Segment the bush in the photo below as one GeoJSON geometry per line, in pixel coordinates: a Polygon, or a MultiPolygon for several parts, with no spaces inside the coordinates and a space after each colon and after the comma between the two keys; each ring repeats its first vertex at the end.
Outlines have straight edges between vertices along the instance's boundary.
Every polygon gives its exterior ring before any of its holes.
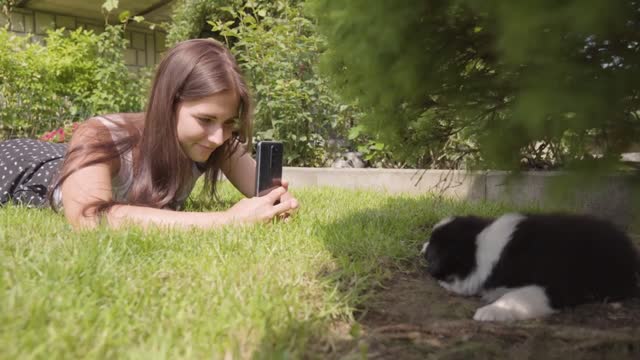
{"type": "Polygon", "coordinates": [[[640,135],[639,97],[637,87],[640,76],[640,38],[637,28],[640,23],[640,5],[635,1],[579,0],[522,2],[504,0],[490,1],[396,1],[354,0],[343,2],[327,0],[308,0],[319,22],[318,30],[326,36],[330,51],[326,52],[323,64],[343,96],[360,104],[368,112],[361,121],[372,135],[391,145],[395,155],[406,161],[447,167],[465,162],[470,165],[507,169],[592,166],[615,168],[619,154],[635,143],[640,135]]]}
{"type": "Polygon", "coordinates": [[[176,10],[175,21],[170,30],[168,40],[174,42],[188,38],[209,36],[225,42],[234,54],[247,77],[256,101],[256,113],[255,140],[276,139],[285,142],[286,152],[285,164],[296,166],[323,166],[333,154],[332,144],[346,142],[349,128],[355,123],[359,115],[355,107],[340,102],[328,88],[326,81],[316,73],[315,68],[318,56],[324,51],[325,43],[316,33],[314,23],[303,15],[300,1],[267,1],[201,0],[197,1],[186,1],[176,10]]]}
{"type": "Polygon", "coordinates": [[[143,108],[149,77],[147,72],[131,73],[124,64],[123,51],[126,47],[126,41],[122,36],[123,26],[107,26],[104,32],[100,34],[80,29],[70,32],[60,29],[49,32],[44,45],[34,41],[29,37],[18,36],[4,29],[0,29],[0,116],[2,120],[0,137],[33,137],[51,129],[84,119],[95,114],[126,111],[139,111],[143,108]]]}

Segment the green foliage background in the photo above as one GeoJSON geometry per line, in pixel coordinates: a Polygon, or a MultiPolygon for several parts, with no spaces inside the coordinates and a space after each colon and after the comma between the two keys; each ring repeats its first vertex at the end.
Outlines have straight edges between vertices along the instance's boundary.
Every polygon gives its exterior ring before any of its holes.
{"type": "Polygon", "coordinates": [[[325,78],[318,75],[315,69],[318,57],[325,49],[325,43],[316,31],[314,22],[303,14],[301,1],[202,0],[188,0],[180,3],[174,14],[174,20],[167,39],[171,43],[197,37],[212,37],[225,42],[235,55],[250,83],[256,103],[256,140],[267,139],[278,139],[286,144],[286,164],[296,166],[323,166],[337,151],[336,140],[346,142],[349,128],[355,124],[359,115],[357,108],[340,101],[328,87],[325,78]]]}
{"type": "Polygon", "coordinates": [[[148,72],[133,73],[127,70],[123,57],[123,51],[126,47],[122,26],[107,26],[104,32],[99,34],[80,29],[70,32],[60,29],[49,32],[44,44],[13,34],[4,28],[0,28],[0,117],[2,121],[0,127],[0,137],[35,137],[45,131],[98,114],[114,112],[141,111],[144,106],[149,77],[148,72]]]}
{"type": "Polygon", "coordinates": [[[335,86],[347,100],[356,101],[367,111],[363,122],[369,132],[381,138],[400,155],[418,164],[441,166],[482,164],[487,167],[551,167],[597,161],[609,166],[638,138],[640,123],[638,116],[639,45],[640,5],[635,1],[588,0],[517,2],[502,0],[479,2],[465,0],[445,1],[426,0],[412,1],[355,0],[344,2],[309,0],[309,8],[319,20],[319,31],[329,39],[323,67],[334,78],[335,86]]]}
{"type": "MultiPolygon", "coordinates": [[[[621,154],[635,144],[640,134],[637,83],[639,79],[640,7],[637,1],[573,0],[560,3],[548,0],[528,4],[497,0],[478,3],[467,0],[379,1],[352,0],[344,3],[325,0],[180,0],[174,10],[167,45],[190,38],[213,37],[225,42],[236,56],[249,81],[256,101],[256,139],[278,139],[286,142],[288,166],[324,166],[344,150],[359,150],[371,166],[433,168],[570,168],[587,164],[610,170],[621,154]]],[[[150,73],[130,74],[123,62],[122,51],[126,46],[121,26],[111,26],[103,33],[54,31],[44,45],[11,35],[4,29],[0,35],[0,112],[3,136],[30,136],[97,113],[142,110],[150,73]]]]}

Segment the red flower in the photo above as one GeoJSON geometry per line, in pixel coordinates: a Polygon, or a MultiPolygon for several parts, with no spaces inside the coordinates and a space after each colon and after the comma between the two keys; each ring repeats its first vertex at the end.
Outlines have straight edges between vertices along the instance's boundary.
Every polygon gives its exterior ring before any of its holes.
{"type": "Polygon", "coordinates": [[[51,131],[45,133],[38,138],[42,141],[48,141],[52,142],[63,143],[70,138],[72,134],[77,128],[81,124],[78,122],[74,122],[69,126],[65,127],[61,127],[51,131]]]}

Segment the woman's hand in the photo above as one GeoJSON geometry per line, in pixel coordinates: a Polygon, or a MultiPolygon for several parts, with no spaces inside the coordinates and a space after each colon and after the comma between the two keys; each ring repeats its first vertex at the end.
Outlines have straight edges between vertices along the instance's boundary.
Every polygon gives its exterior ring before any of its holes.
{"type": "Polygon", "coordinates": [[[241,200],[225,212],[230,223],[242,223],[247,224],[261,222],[266,222],[277,216],[283,216],[298,207],[298,201],[289,194],[284,186],[275,189],[265,195],[260,197],[246,198],[241,200]],[[280,204],[273,205],[279,200],[280,204]]]}
{"type": "Polygon", "coordinates": [[[278,216],[282,219],[287,219],[294,211],[294,210],[298,208],[299,204],[298,202],[288,190],[288,186],[289,184],[287,180],[282,179],[281,182],[282,187],[284,187],[287,191],[281,196],[280,201],[282,202],[289,201],[293,203],[292,209],[281,214],[278,216]]]}

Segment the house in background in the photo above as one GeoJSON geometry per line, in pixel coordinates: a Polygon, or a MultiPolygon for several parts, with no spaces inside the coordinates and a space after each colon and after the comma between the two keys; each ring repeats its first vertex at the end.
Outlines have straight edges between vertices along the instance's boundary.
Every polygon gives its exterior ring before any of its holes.
{"type": "MultiPolygon", "coordinates": [[[[62,28],[73,30],[79,28],[90,29],[98,33],[104,30],[105,19],[101,7],[105,0],[16,0],[11,12],[8,17],[0,12],[0,27],[10,23],[10,31],[20,34],[33,34],[34,39],[39,40],[46,36],[46,30],[62,28]]],[[[125,37],[130,41],[124,55],[127,66],[132,70],[147,66],[153,66],[159,62],[161,55],[165,49],[166,32],[157,27],[153,31],[146,25],[130,22],[126,28],[125,37]]],[[[117,23],[117,15],[122,11],[128,10],[132,16],[142,16],[150,22],[157,24],[170,21],[171,11],[176,0],[120,0],[118,8],[111,13],[110,23],[117,23]]]]}

